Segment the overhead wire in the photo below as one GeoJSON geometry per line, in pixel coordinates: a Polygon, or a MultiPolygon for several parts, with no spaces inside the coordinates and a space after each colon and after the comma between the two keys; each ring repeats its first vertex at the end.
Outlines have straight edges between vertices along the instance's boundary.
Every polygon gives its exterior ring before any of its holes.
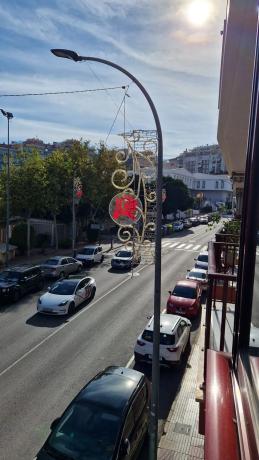
{"type": "Polygon", "coordinates": [[[128,85],[127,87],[126,85],[124,95],[119,107],[117,111],[114,119],[110,128],[107,136],[105,140],[105,146],[107,143],[108,139],[115,124],[119,114],[122,106],[125,101],[126,96],[130,96],[127,93],[128,89],[128,85]]]}
{"type": "Polygon", "coordinates": [[[83,93],[90,92],[105,91],[119,89],[124,89],[125,85],[121,86],[119,86],[104,88],[106,87],[101,88],[89,89],[80,90],[66,91],[45,92],[39,93],[31,93],[11,94],[0,94],[0,97],[13,97],[32,96],[36,96],[51,95],[64,94],[68,94],[83,93]]]}

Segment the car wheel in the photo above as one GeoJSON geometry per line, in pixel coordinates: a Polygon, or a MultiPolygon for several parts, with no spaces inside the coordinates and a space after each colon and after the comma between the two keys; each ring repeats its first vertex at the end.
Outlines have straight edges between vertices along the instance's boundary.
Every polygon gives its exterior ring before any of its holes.
{"type": "Polygon", "coordinates": [[[91,292],[90,299],[91,300],[95,297],[96,289],[95,287],[94,287],[91,292]]]}
{"type": "Polygon", "coordinates": [[[20,298],[21,296],[21,292],[19,290],[15,290],[12,297],[13,302],[17,302],[20,298]]]}
{"type": "Polygon", "coordinates": [[[75,312],[75,306],[74,302],[71,302],[69,305],[68,310],[68,314],[71,315],[75,312]]]}

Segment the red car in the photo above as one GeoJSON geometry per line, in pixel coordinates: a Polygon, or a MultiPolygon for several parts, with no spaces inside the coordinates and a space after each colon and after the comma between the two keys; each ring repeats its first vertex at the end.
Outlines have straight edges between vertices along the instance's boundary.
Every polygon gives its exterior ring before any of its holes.
{"type": "Polygon", "coordinates": [[[173,290],[174,291],[168,291],[170,295],[167,302],[167,313],[183,315],[189,318],[197,316],[200,310],[201,306],[201,298],[202,290],[199,282],[190,280],[178,281],[173,290]]]}

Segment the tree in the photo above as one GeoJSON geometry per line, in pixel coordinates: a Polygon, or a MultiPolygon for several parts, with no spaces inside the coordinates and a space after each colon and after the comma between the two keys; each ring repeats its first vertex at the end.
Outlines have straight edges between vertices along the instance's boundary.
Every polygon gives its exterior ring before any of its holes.
{"type": "Polygon", "coordinates": [[[13,212],[26,218],[27,222],[27,255],[30,256],[30,219],[33,213],[37,211],[40,212],[46,205],[44,197],[45,187],[45,174],[44,161],[37,150],[34,148],[30,154],[21,152],[17,154],[17,164],[12,169],[10,184],[10,193],[13,212]]]}
{"type": "Polygon", "coordinates": [[[166,190],[166,198],[163,203],[162,210],[164,218],[167,214],[174,213],[178,210],[183,211],[193,206],[193,199],[190,195],[187,186],[180,180],[172,178],[168,176],[163,178],[164,183],[164,187],[166,190]]]}
{"type": "Polygon", "coordinates": [[[63,150],[57,150],[52,152],[52,154],[46,158],[44,163],[46,176],[45,187],[45,201],[46,209],[51,213],[54,223],[55,246],[58,250],[57,215],[61,212],[63,207],[71,200],[72,190],[72,173],[73,167],[72,160],[69,156],[68,153],[63,150]]]}

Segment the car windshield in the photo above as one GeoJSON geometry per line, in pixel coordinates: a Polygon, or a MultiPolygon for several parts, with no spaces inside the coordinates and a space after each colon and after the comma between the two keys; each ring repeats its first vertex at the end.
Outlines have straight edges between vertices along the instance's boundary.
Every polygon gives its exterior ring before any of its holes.
{"type": "Polygon", "coordinates": [[[59,263],[59,259],[51,258],[53,259],[49,259],[44,262],[45,265],[58,265],[59,263]]]}
{"type": "Polygon", "coordinates": [[[204,254],[206,255],[199,255],[197,260],[201,262],[208,262],[208,255],[204,254]]]}
{"type": "MultiPolygon", "coordinates": [[[[173,335],[166,334],[160,333],[160,344],[163,345],[174,345],[175,343],[175,336],[173,335]]],[[[142,336],[143,340],[150,342],[153,342],[153,331],[148,330],[144,330],[142,336]]]]}
{"type": "Polygon", "coordinates": [[[60,454],[60,458],[88,460],[109,460],[113,457],[116,441],[120,427],[120,417],[115,413],[103,407],[87,402],[73,404],[66,412],[55,428],[50,436],[46,447],[60,454]]]}
{"type": "Polygon", "coordinates": [[[180,297],[194,299],[196,298],[196,289],[188,286],[181,285],[177,285],[174,289],[172,294],[175,296],[180,297]]]}
{"type": "Polygon", "coordinates": [[[18,280],[19,278],[19,273],[7,270],[0,273],[0,279],[4,281],[8,279],[9,280],[18,280]]]}
{"type": "Polygon", "coordinates": [[[194,271],[190,271],[189,276],[190,277],[201,279],[206,279],[206,274],[201,272],[194,271]]]}
{"type": "Polygon", "coordinates": [[[128,258],[132,257],[132,253],[129,251],[119,251],[116,255],[116,257],[128,258]]]}
{"type": "Polygon", "coordinates": [[[82,254],[87,255],[92,255],[94,252],[94,248],[83,248],[83,250],[79,252],[82,254]]]}
{"type": "Polygon", "coordinates": [[[72,295],[74,292],[77,285],[77,282],[76,282],[72,280],[66,280],[64,281],[60,281],[54,284],[50,290],[49,292],[52,294],[61,295],[72,295]]]}

